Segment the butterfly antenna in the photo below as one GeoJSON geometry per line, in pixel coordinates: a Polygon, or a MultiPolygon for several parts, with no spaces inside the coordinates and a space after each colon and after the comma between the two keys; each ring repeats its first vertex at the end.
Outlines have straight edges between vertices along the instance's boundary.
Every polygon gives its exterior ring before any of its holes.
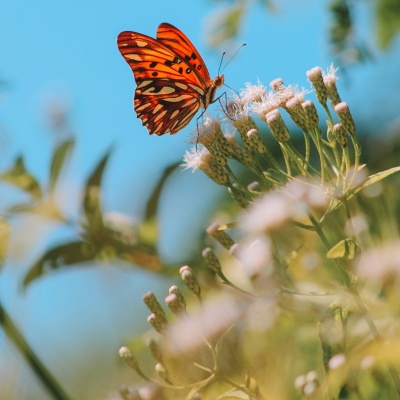
{"type": "Polygon", "coordinates": [[[223,52],[220,62],[219,68],[218,71],[218,77],[220,74],[221,68],[224,57],[226,54],[226,52],[223,52]]]}
{"type": "MultiPolygon", "coordinates": [[[[242,47],[246,46],[246,43],[243,43],[236,51],[231,57],[222,69],[221,72],[223,72],[223,71],[231,61],[236,55],[242,47]]],[[[222,64],[222,60],[221,58],[221,62],[222,64]]]]}

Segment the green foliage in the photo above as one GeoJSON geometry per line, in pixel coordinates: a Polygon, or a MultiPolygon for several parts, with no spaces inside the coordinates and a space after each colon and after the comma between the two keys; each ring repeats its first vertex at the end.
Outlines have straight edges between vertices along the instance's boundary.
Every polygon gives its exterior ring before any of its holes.
{"type": "MultiPolygon", "coordinates": [[[[129,218],[122,216],[115,221],[108,218],[104,213],[101,201],[103,175],[109,162],[112,151],[110,148],[99,161],[85,183],[81,217],[74,223],[80,227],[80,239],[56,245],[45,252],[29,269],[23,281],[23,286],[26,287],[34,281],[50,271],[67,267],[71,265],[96,260],[123,260],[135,265],[154,271],[162,271],[166,266],[159,257],[157,249],[158,233],[156,215],[160,194],[169,177],[180,163],[176,163],[166,168],[151,195],[147,205],[144,221],[140,224],[134,225],[129,218]]],[[[55,151],[51,165],[51,181],[50,188],[54,189],[61,170],[69,158],[68,156],[73,147],[73,142],[69,140],[62,143],[55,151]]],[[[35,208],[25,206],[24,211],[30,210],[35,213],[35,208]]],[[[71,226],[72,221],[63,221],[71,226]]]]}
{"type": "MultiPolygon", "coordinates": [[[[359,35],[354,14],[359,1],[341,0],[330,0],[328,9],[330,13],[331,21],[329,28],[329,35],[327,39],[331,45],[331,51],[342,68],[352,64],[367,61],[372,58],[373,54],[368,44],[368,39],[359,35]]],[[[247,12],[252,7],[257,6],[257,3],[246,0],[237,0],[235,1],[225,1],[226,5],[223,11],[214,15],[214,28],[211,32],[210,45],[219,46],[229,40],[238,38],[247,12]]],[[[388,49],[393,39],[400,29],[400,3],[396,0],[375,0],[369,4],[376,9],[376,27],[372,26],[368,30],[375,34],[378,43],[384,49],[388,49]]],[[[279,8],[279,2],[271,0],[260,1],[266,6],[267,12],[276,12],[279,8]]]]}
{"type": "Polygon", "coordinates": [[[383,49],[387,49],[394,38],[396,34],[398,34],[400,30],[400,2],[396,0],[377,0],[377,9],[376,13],[377,29],[379,43],[383,49]]]}

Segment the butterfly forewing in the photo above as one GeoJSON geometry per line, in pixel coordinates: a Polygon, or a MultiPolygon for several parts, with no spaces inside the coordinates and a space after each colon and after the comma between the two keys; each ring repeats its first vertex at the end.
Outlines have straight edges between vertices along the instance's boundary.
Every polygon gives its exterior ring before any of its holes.
{"type": "Polygon", "coordinates": [[[194,72],[204,83],[208,83],[210,80],[210,76],[207,68],[200,54],[184,33],[178,30],[173,26],[167,23],[161,23],[157,30],[157,40],[177,54],[190,65],[194,72]]]}
{"type": "Polygon", "coordinates": [[[123,32],[119,34],[117,41],[119,50],[132,69],[137,85],[134,101],[134,108],[140,118],[151,134],[161,135],[169,132],[172,134],[177,132],[189,123],[200,107],[206,108],[210,102],[210,93],[214,94],[215,88],[210,92],[213,83],[209,77],[208,71],[200,55],[186,36],[176,28],[171,25],[163,23],[159,27],[157,33],[157,39],[135,32],[123,32]]]}

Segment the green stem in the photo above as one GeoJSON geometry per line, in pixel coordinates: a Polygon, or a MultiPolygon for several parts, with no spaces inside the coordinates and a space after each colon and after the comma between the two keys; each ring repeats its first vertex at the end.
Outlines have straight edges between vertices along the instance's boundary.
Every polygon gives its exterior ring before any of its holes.
{"type": "Polygon", "coordinates": [[[0,305],[0,322],[8,339],[13,343],[37,377],[54,399],[59,400],[69,400],[68,396],[48,370],[33,351],[1,304],[0,305]]]}
{"type": "Polygon", "coordinates": [[[304,167],[306,171],[307,169],[307,164],[309,163],[310,157],[310,143],[309,132],[305,130],[303,130],[304,139],[305,145],[305,157],[306,163],[304,167]]]}
{"type": "MultiPolygon", "coordinates": [[[[349,291],[352,295],[355,302],[361,314],[365,320],[373,336],[376,341],[381,341],[381,335],[377,329],[375,324],[370,315],[368,310],[359,293],[357,289],[353,284],[350,277],[347,273],[345,268],[337,259],[333,259],[333,261],[340,272],[349,291]]],[[[329,250],[331,246],[328,240],[319,225],[316,219],[310,214],[309,217],[314,226],[316,231],[327,250],[329,250]]],[[[396,390],[400,398],[400,379],[395,368],[391,362],[387,362],[388,369],[396,388],[396,390]]]]}

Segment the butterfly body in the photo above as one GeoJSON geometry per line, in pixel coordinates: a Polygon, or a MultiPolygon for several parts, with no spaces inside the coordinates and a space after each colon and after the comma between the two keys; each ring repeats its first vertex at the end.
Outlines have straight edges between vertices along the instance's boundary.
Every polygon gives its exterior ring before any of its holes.
{"type": "Polygon", "coordinates": [[[138,117],[147,128],[150,134],[162,135],[168,133],[175,134],[189,123],[200,108],[205,109],[214,101],[216,90],[223,85],[224,79],[223,74],[211,80],[205,63],[196,49],[186,36],[178,28],[166,23],[161,23],[158,28],[156,39],[139,33],[126,31],[119,34],[117,41],[119,50],[132,69],[137,85],[134,98],[134,108],[138,117]]]}

